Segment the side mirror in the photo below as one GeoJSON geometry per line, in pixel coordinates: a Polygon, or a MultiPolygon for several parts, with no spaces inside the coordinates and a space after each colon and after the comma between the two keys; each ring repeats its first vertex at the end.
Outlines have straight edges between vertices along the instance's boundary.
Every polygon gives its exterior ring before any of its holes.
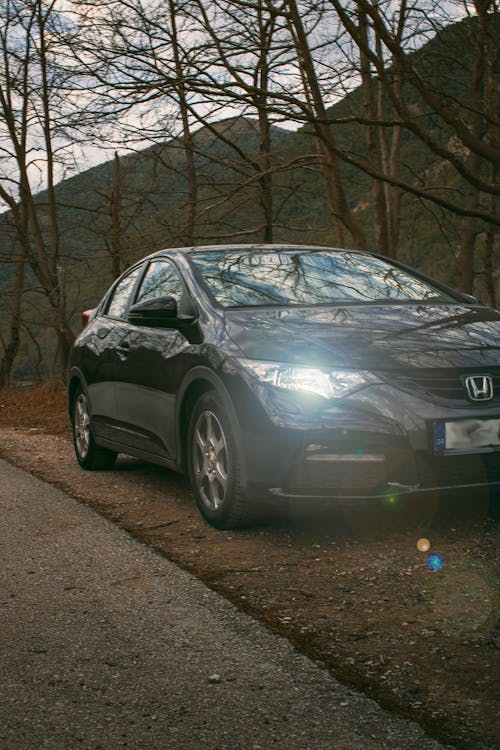
{"type": "Polygon", "coordinates": [[[161,328],[171,328],[180,330],[185,326],[192,323],[195,318],[189,317],[178,318],[178,310],[177,301],[171,297],[158,297],[140,302],[132,306],[128,313],[128,321],[134,325],[161,328]]]}
{"type": "Polygon", "coordinates": [[[474,296],[466,293],[462,293],[462,297],[464,298],[466,302],[470,304],[483,305],[483,303],[478,299],[474,296]]]}

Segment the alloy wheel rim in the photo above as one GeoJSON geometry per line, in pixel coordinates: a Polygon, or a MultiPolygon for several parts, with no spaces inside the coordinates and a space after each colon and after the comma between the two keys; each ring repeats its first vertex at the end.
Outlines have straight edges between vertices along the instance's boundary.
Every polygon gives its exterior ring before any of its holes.
{"type": "Polygon", "coordinates": [[[193,457],[195,481],[201,498],[203,502],[210,511],[218,511],[222,506],[226,498],[228,489],[228,456],[226,440],[222,426],[216,415],[210,411],[204,411],[199,417],[195,426],[193,440],[193,457]]]}
{"type": "Polygon", "coordinates": [[[74,412],[74,432],[75,444],[78,455],[83,459],[87,456],[90,440],[90,420],[86,396],[82,392],[76,400],[74,412]]]}

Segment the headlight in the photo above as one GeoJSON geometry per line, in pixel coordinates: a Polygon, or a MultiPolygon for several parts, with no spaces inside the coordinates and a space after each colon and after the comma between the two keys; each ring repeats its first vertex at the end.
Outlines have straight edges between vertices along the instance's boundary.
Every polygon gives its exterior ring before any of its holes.
{"type": "Polygon", "coordinates": [[[329,371],[287,364],[265,362],[255,360],[243,359],[239,361],[246,370],[259,380],[273,385],[277,387],[300,392],[313,393],[328,399],[344,397],[350,393],[372,383],[379,382],[377,378],[370,372],[354,370],[335,370],[329,371]]]}

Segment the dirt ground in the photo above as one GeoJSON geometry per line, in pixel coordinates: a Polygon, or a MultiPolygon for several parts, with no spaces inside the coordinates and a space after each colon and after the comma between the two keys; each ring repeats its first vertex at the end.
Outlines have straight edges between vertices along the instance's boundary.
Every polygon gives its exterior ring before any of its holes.
{"type": "Polygon", "coordinates": [[[500,525],[486,516],[486,498],[471,495],[376,506],[352,506],[311,513],[302,508],[242,532],[215,531],[201,520],[185,478],[121,455],[114,472],[82,472],[74,459],[68,429],[61,421],[43,425],[43,419],[31,419],[38,426],[17,426],[0,395],[0,455],[65,490],[199,578],[246,611],[292,641],[301,650],[344,681],[376,699],[383,706],[417,720],[441,743],[459,750],[493,750],[500,747],[500,624],[499,619],[500,525]],[[439,554],[444,564],[439,570],[430,570],[430,554],[439,554]]]}

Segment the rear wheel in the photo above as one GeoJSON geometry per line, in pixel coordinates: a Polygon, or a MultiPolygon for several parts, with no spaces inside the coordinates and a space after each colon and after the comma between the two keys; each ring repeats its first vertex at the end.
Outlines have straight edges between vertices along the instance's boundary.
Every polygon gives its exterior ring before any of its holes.
{"type": "Polygon", "coordinates": [[[72,424],[73,440],[76,457],[81,467],[87,470],[104,470],[112,467],[116,459],[116,453],[112,451],[97,445],[93,437],[90,425],[90,407],[88,398],[82,389],[78,388],[73,399],[72,414],[72,424]]]}
{"type": "Polygon", "coordinates": [[[190,481],[200,513],[209,523],[217,528],[226,529],[240,527],[248,524],[251,519],[249,502],[241,482],[241,466],[240,449],[236,442],[231,423],[221,399],[215,391],[209,391],[202,395],[196,404],[191,416],[188,438],[188,460],[190,481]]]}

